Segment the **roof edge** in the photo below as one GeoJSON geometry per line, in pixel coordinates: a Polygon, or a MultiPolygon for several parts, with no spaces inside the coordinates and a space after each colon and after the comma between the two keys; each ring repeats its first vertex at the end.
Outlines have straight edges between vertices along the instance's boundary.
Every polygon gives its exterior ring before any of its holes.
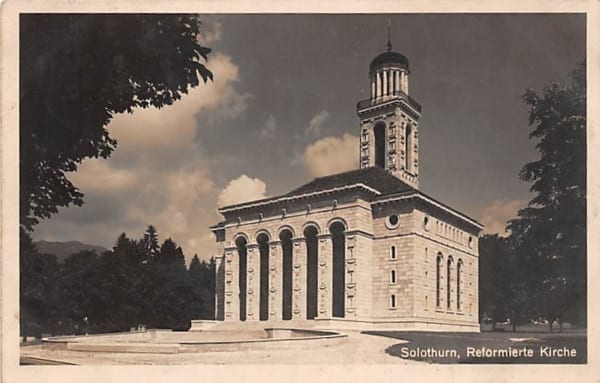
{"type": "Polygon", "coordinates": [[[219,213],[223,214],[223,213],[245,209],[272,204],[285,201],[290,201],[309,197],[319,195],[328,194],[340,191],[348,190],[357,188],[361,188],[376,195],[381,195],[380,192],[362,183],[357,183],[340,187],[336,187],[297,195],[283,195],[260,200],[251,201],[243,203],[221,207],[217,209],[219,213]]]}
{"type": "Polygon", "coordinates": [[[399,193],[389,194],[380,196],[380,197],[372,202],[373,204],[377,204],[395,200],[400,199],[404,199],[405,197],[416,196],[420,197],[421,199],[445,210],[453,215],[466,221],[480,230],[483,230],[485,226],[476,220],[467,215],[456,210],[437,200],[418,190],[414,190],[412,191],[407,191],[399,193]]]}

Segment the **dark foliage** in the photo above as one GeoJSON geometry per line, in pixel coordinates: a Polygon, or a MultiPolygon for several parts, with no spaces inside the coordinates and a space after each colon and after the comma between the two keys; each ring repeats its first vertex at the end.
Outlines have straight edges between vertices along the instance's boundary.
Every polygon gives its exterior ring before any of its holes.
{"type": "Polygon", "coordinates": [[[147,246],[148,231],[152,232],[158,243],[158,236],[155,229],[150,226],[141,240],[129,239],[124,232],[119,236],[112,250],[101,254],[89,251],[82,251],[67,258],[63,264],[57,263],[53,255],[40,254],[33,245],[27,231],[21,230],[21,332],[23,336],[40,336],[43,332],[54,335],[93,332],[125,331],[140,325],[155,328],[164,328],[184,330],[190,327],[190,319],[214,319],[214,259],[209,262],[201,261],[195,256],[188,271],[185,264],[185,258],[181,248],[170,238],[164,241],[156,253],[151,254],[152,248],[147,246]]]}
{"type": "Polygon", "coordinates": [[[583,63],[572,74],[572,83],[565,87],[555,83],[545,88],[541,97],[532,90],[526,92],[523,99],[531,108],[529,122],[534,128],[529,137],[537,140],[536,147],[540,154],[539,160],[526,164],[519,175],[523,180],[532,183],[531,190],[535,195],[526,207],[520,210],[517,218],[510,222],[511,237],[516,253],[520,255],[525,267],[529,270],[527,288],[531,306],[536,312],[552,321],[557,320],[559,324],[566,320],[585,324],[587,294],[586,243],[586,72],[583,63]]]}
{"type": "Polygon", "coordinates": [[[532,183],[530,190],[535,194],[527,206],[518,212],[518,217],[508,222],[508,228],[511,233],[507,239],[496,236],[484,236],[480,241],[480,257],[481,311],[491,314],[493,321],[511,317],[513,325],[540,318],[547,320],[551,329],[555,320],[561,327],[564,321],[585,327],[587,314],[586,177],[586,81],[585,66],[581,65],[572,74],[572,83],[565,87],[554,83],[544,89],[541,97],[529,88],[522,98],[530,108],[529,124],[534,127],[529,137],[538,141],[536,147],[540,155],[539,159],[525,165],[520,174],[521,179],[532,183]]]}

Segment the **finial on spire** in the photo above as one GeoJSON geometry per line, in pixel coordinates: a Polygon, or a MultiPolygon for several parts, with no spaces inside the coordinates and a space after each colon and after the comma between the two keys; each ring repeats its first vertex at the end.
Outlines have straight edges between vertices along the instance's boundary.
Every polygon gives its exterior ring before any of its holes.
{"type": "Polygon", "coordinates": [[[392,48],[391,39],[391,23],[389,18],[388,21],[388,38],[387,47],[387,51],[390,52],[392,48]]]}

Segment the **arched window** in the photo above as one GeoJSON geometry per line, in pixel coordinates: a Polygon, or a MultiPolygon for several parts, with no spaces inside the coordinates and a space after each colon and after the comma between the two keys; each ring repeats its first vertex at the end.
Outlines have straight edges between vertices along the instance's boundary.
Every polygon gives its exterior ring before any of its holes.
{"type": "Polygon", "coordinates": [[[330,225],[329,230],[332,236],[332,251],[333,255],[331,271],[333,273],[332,278],[332,292],[331,296],[332,302],[332,317],[343,318],[345,315],[345,280],[346,276],[345,269],[345,233],[344,235],[345,227],[341,222],[334,222],[330,225]]]}
{"type": "Polygon", "coordinates": [[[374,128],[375,148],[375,166],[382,168],[385,168],[385,154],[386,148],[385,144],[386,140],[386,127],[385,123],[380,121],[376,124],[374,128]]]}
{"type": "Polygon", "coordinates": [[[260,233],[257,237],[256,241],[259,246],[259,320],[264,321],[268,320],[269,314],[269,237],[264,233],[260,233]]]}
{"type": "Polygon", "coordinates": [[[396,308],[396,297],[393,293],[390,297],[390,308],[396,308]]]}
{"type": "Polygon", "coordinates": [[[306,299],[307,319],[313,319],[317,316],[318,308],[318,238],[317,240],[318,231],[316,227],[312,225],[308,225],[305,229],[303,233],[306,240],[306,280],[307,284],[306,289],[306,299]]]}
{"type": "Polygon", "coordinates": [[[396,249],[395,245],[392,245],[390,248],[390,259],[394,260],[395,258],[396,260],[396,249]]]}
{"type": "Polygon", "coordinates": [[[441,289],[442,265],[443,257],[441,253],[438,253],[438,255],[436,259],[436,306],[439,307],[441,306],[441,289]]]}
{"type": "Polygon", "coordinates": [[[447,262],[447,282],[446,280],[447,288],[447,308],[450,309],[451,307],[451,277],[452,263],[453,259],[449,255],[447,262]]]}
{"type": "Polygon", "coordinates": [[[457,263],[457,271],[456,292],[456,305],[457,311],[461,311],[461,286],[463,263],[462,259],[459,259],[457,263]]]}
{"type": "Polygon", "coordinates": [[[279,238],[280,238],[282,249],[282,320],[288,320],[292,319],[292,280],[293,276],[292,271],[292,267],[293,245],[292,240],[293,234],[289,229],[285,229],[280,232],[279,238]]]}
{"type": "Polygon", "coordinates": [[[391,270],[390,273],[390,284],[396,284],[396,272],[395,270],[391,270]]]}
{"type": "Polygon", "coordinates": [[[246,311],[247,303],[247,240],[244,236],[240,236],[236,238],[235,243],[237,249],[238,257],[238,278],[239,300],[239,318],[241,321],[245,321],[247,317],[247,309],[246,311]]]}

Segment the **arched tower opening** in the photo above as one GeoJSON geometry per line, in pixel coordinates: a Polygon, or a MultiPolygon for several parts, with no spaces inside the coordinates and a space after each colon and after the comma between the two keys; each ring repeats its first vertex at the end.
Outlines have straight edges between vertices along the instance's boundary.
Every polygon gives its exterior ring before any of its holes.
{"type": "Polygon", "coordinates": [[[375,166],[385,169],[386,141],[386,123],[379,121],[375,126],[373,130],[375,142],[375,166]]]}

